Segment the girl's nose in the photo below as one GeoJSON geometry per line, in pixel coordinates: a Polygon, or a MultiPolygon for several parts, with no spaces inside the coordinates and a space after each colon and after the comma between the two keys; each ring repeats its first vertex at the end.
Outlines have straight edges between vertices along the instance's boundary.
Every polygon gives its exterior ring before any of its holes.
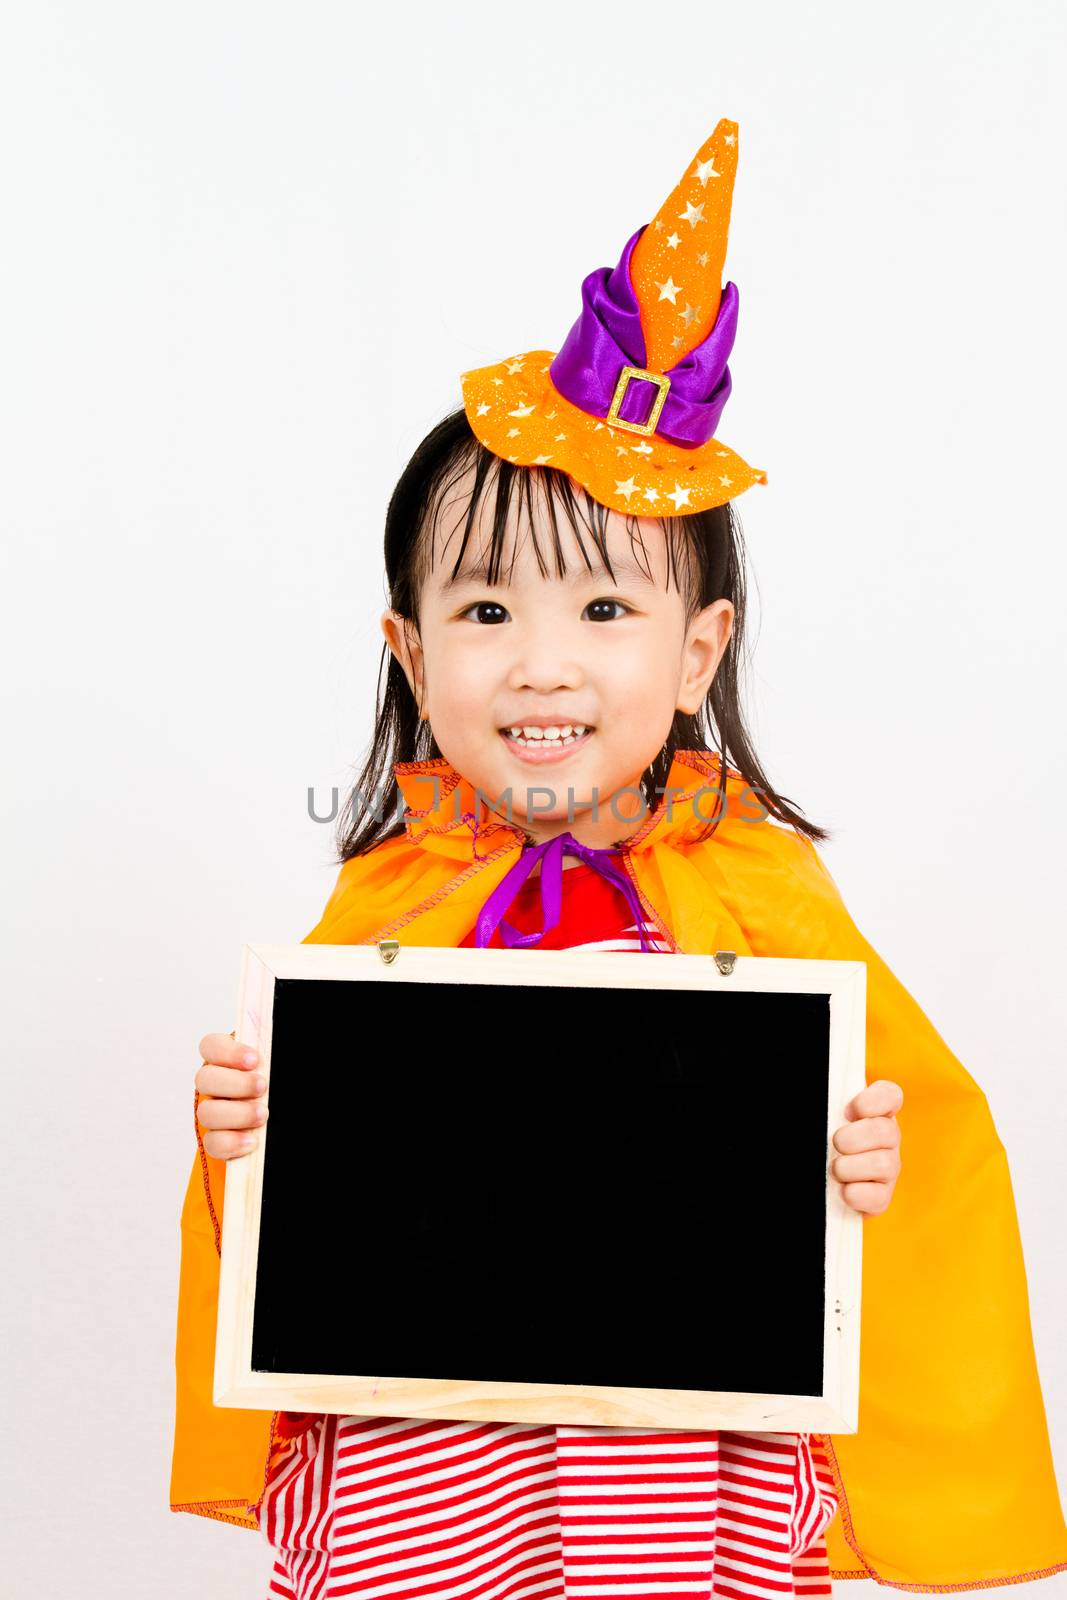
{"type": "Polygon", "coordinates": [[[544,624],[535,628],[516,629],[514,635],[514,652],[508,676],[509,688],[524,689],[548,695],[559,689],[573,689],[586,680],[586,670],[580,652],[565,635],[565,628],[546,619],[544,624]]]}
{"type": "Polygon", "coordinates": [[[560,689],[573,689],[580,686],[586,677],[579,662],[570,657],[561,656],[559,649],[549,646],[536,652],[526,649],[517,656],[508,674],[508,686],[513,689],[524,689],[543,694],[550,694],[560,689]]]}

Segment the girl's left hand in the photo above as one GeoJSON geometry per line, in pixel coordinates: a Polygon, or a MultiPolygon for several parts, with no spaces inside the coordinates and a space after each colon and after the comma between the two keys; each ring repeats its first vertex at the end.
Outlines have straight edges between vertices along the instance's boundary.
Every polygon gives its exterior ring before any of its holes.
{"type": "Polygon", "coordinates": [[[831,1161],[829,1173],[841,1183],[844,1201],[854,1209],[867,1215],[881,1214],[888,1208],[901,1167],[900,1130],[894,1114],[903,1106],[903,1089],[889,1080],[877,1080],[855,1096],[845,1109],[845,1116],[850,1120],[836,1131],[832,1143],[842,1153],[831,1161]]]}

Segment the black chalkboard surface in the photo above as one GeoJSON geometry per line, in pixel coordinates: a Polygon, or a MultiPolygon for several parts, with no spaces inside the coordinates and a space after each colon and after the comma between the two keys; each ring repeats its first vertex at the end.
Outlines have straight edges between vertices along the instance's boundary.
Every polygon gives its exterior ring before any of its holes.
{"type": "Polygon", "coordinates": [[[374,1414],[471,1416],[552,1420],[687,1426],[797,1426],[768,1418],[803,1417],[806,1430],[848,1431],[858,1375],[859,1223],[828,1176],[830,1134],[863,1081],[863,963],[737,959],[727,974],[705,957],[403,948],[388,966],[373,947],[248,947],[239,1036],[257,1041],[268,1068],[270,1117],[260,1151],[227,1165],[222,1276],[231,1265],[232,1323],[224,1329],[222,1291],[215,1403],[374,1414]],[[245,1174],[232,1237],[230,1180],[245,1174]]]}

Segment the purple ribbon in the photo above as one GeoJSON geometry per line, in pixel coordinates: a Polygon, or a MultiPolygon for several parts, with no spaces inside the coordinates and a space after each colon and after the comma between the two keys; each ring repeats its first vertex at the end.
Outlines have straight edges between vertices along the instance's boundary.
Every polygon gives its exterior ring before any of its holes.
{"type": "MultiPolygon", "coordinates": [[[[640,309],[630,278],[630,257],[645,224],[631,236],[616,267],[595,269],[582,283],[582,311],[548,370],[552,383],[565,398],[585,412],[606,418],[623,365],[646,366],[646,347],[640,319],[640,309]]],[[[727,364],[736,336],[739,291],[731,281],[723,289],[716,321],[706,338],[665,374],[672,381],[654,433],[674,443],[692,449],[712,439],[733,384],[727,364]]],[[[659,389],[646,380],[633,378],[626,390],[619,413],[621,419],[642,424],[649,416],[659,389]]]]}
{"type": "Polygon", "coordinates": [[[499,924],[502,940],[510,948],[532,946],[559,924],[562,904],[562,860],[565,852],[578,855],[623,893],[634,916],[643,952],[653,950],[645,931],[643,914],[636,888],[624,872],[611,863],[617,852],[583,845],[567,831],[538,846],[527,848],[484,903],[476,922],[476,948],[488,947],[499,924]],[[542,929],[522,935],[502,919],[539,859],[541,863],[542,929]]]}

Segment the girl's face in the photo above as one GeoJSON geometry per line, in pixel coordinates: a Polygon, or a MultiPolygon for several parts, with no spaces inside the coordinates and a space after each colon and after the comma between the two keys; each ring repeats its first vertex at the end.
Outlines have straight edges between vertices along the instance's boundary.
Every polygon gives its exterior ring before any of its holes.
{"type": "MultiPolygon", "coordinates": [[[[648,814],[639,790],[639,778],[663,748],[676,710],[694,714],[703,702],[729,638],[734,609],[728,600],[715,601],[686,625],[684,600],[673,579],[667,584],[668,541],[657,519],[637,518],[639,537],[632,545],[625,517],[609,512],[605,541],[615,578],[608,575],[590,538],[585,558],[565,513],[556,516],[568,571],[559,576],[548,553],[543,574],[529,536],[516,540],[512,523],[496,584],[484,582],[491,496],[483,495],[460,572],[451,578],[473,478],[472,467],[440,509],[438,525],[454,530],[421,589],[419,630],[388,609],[381,624],[443,755],[497,812],[541,841],[568,830],[583,843],[603,848],[636,832],[648,814]]],[[[533,503],[540,549],[551,552],[551,526],[542,496],[533,503]]]]}

